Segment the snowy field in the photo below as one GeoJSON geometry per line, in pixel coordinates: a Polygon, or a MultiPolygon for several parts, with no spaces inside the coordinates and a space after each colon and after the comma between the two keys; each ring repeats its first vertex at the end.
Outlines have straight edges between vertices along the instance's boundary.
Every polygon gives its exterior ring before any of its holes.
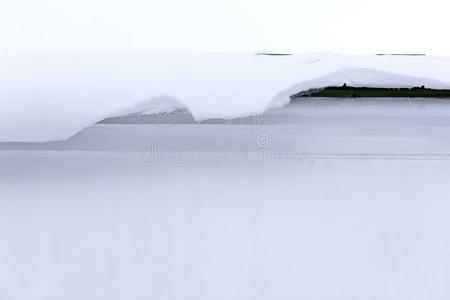
{"type": "Polygon", "coordinates": [[[442,300],[450,298],[450,210],[448,180],[450,173],[450,104],[443,100],[403,99],[307,100],[251,118],[207,124],[181,124],[176,122],[163,124],[97,124],[82,131],[66,141],[45,143],[0,143],[0,252],[0,299],[54,300],[105,299],[191,299],[200,300],[295,299],[442,300]]]}

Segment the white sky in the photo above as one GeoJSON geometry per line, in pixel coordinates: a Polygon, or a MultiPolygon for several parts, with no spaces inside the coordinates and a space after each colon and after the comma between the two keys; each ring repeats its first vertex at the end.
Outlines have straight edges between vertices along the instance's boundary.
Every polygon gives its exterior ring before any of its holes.
{"type": "Polygon", "coordinates": [[[378,1],[356,0],[318,0],[314,1],[288,0],[125,0],[0,0],[0,50],[77,50],[100,51],[137,50],[191,50],[233,52],[275,51],[296,52],[327,51],[353,53],[407,52],[450,55],[450,24],[448,0],[409,1],[382,0],[378,1]]]}

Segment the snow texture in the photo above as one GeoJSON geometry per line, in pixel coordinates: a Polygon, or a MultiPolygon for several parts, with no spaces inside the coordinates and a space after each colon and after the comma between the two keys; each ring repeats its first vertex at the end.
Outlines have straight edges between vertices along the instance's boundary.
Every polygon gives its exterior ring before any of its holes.
{"type": "Polygon", "coordinates": [[[450,298],[450,228],[448,190],[449,160],[390,160],[318,159],[300,166],[273,167],[263,164],[239,164],[221,167],[163,163],[144,165],[141,158],[125,152],[108,153],[95,151],[17,152],[0,151],[0,282],[0,298],[7,300],[30,299],[34,300],[125,299],[271,300],[292,299],[444,300],[450,298]]]}
{"type": "Polygon", "coordinates": [[[0,142],[11,141],[37,142],[67,139],[83,129],[109,116],[137,113],[165,113],[180,109],[188,109],[197,121],[213,118],[222,118],[226,119],[262,113],[269,108],[282,106],[289,102],[289,96],[302,91],[345,83],[356,86],[399,87],[411,87],[424,85],[428,88],[450,88],[450,59],[442,57],[355,55],[317,53],[287,56],[267,56],[248,54],[220,54],[185,52],[85,53],[32,52],[28,53],[3,53],[0,58],[0,142]]]}

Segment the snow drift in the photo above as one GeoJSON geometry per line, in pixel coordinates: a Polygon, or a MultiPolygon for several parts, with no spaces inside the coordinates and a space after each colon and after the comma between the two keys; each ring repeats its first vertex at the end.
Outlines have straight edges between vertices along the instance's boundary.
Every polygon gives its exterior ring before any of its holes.
{"type": "Polygon", "coordinates": [[[351,55],[320,53],[286,56],[266,56],[247,54],[229,54],[158,52],[115,53],[8,53],[0,55],[0,141],[34,141],[65,140],[82,129],[107,117],[121,114],[170,112],[179,109],[188,109],[197,121],[212,118],[232,118],[262,113],[266,109],[283,106],[289,102],[289,96],[302,91],[347,83],[352,86],[411,87],[424,85],[428,88],[450,88],[450,58],[438,57],[381,56],[371,55],[351,55]]]}

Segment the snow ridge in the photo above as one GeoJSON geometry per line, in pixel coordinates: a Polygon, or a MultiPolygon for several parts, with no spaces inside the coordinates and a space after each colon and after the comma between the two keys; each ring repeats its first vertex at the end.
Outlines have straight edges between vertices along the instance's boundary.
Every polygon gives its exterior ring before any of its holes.
{"type": "Polygon", "coordinates": [[[181,109],[189,110],[197,121],[215,118],[228,119],[258,114],[268,109],[285,105],[290,101],[289,96],[302,91],[347,83],[352,86],[383,87],[412,87],[424,85],[428,88],[450,89],[450,59],[443,57],[416,57],[336,54],[330,53],[315,53],[284,56],[264,56],[248,54],[227,54],[180,52],[98,53],[52,53],[40,52],[0,55],[0,142],[13,141],[36,142],[66,139],[83,129],[107,117],[134,113],[143,114],[169,113],[181,109]]]}

